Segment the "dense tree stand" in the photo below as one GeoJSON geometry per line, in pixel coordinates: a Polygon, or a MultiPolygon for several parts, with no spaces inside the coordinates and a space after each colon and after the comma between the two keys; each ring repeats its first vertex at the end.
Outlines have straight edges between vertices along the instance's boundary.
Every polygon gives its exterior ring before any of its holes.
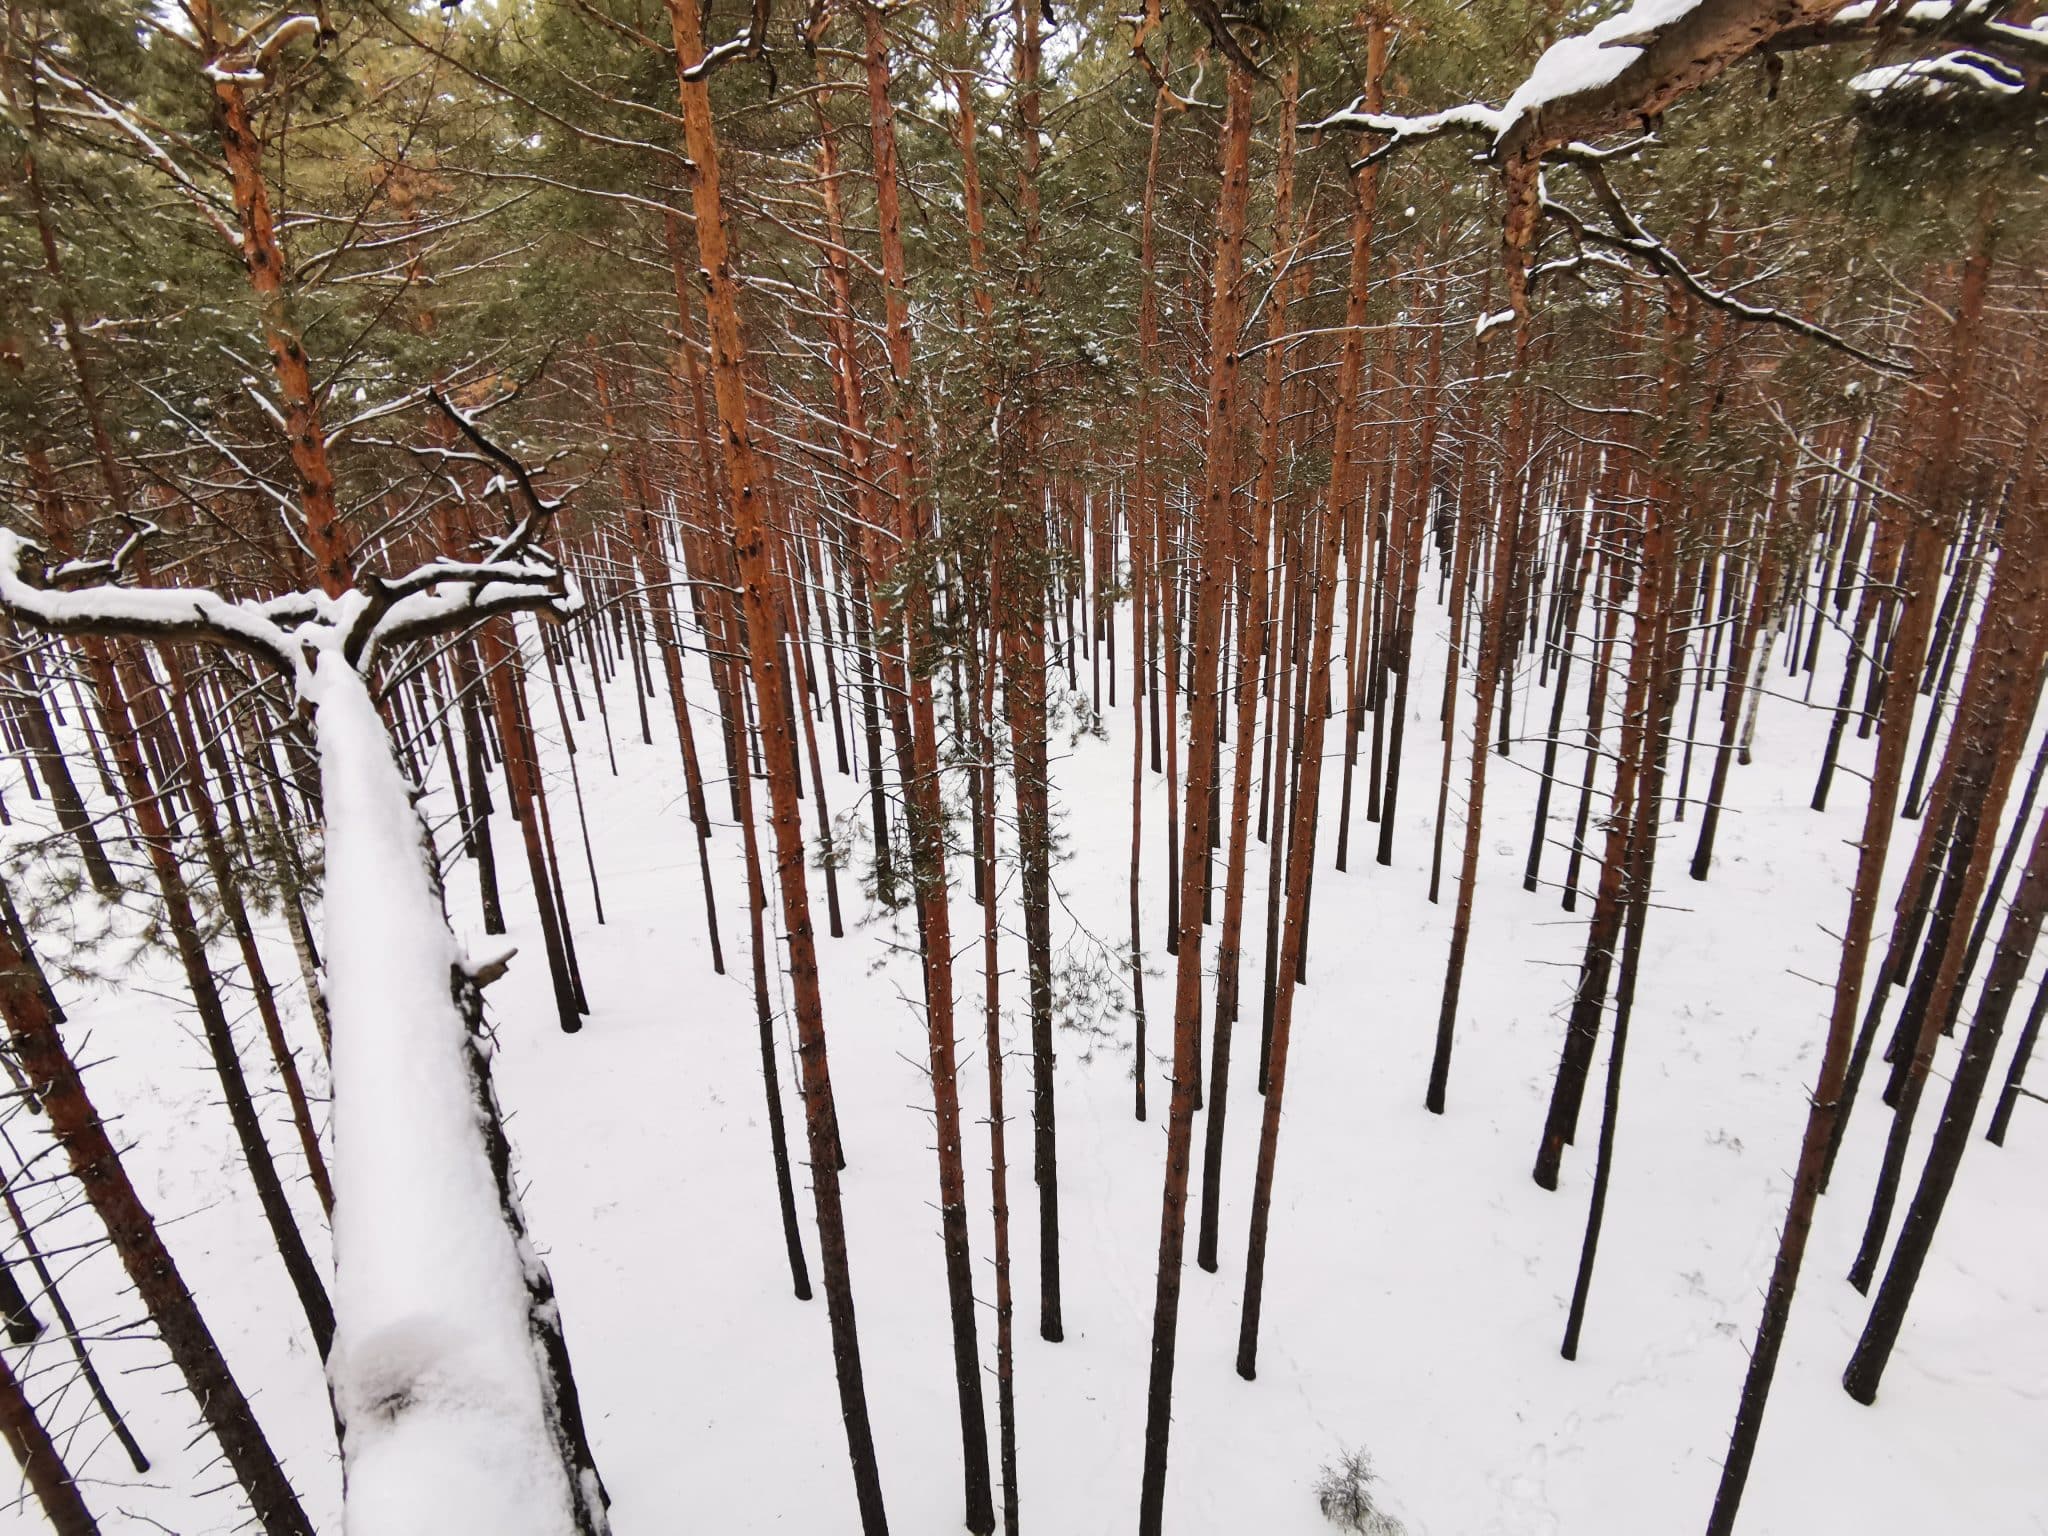
{"type": "Polygon", "coordinates": [[[21,1468],[16,1518],[55,1528],[580,1536],[662,1529],[967,1530],[1283,1531],[1319,1512],[1345,1530],[1738,1530],[1833,1521],[1864,1536],[2025,1522],[2035,1431],[2024,1197],[2039,1185],[2048,768],[2048,182],[2048,26],[2020,1],[1605,0],[1593,7],[897,0],[254,7],[237,0],[19,0],[0,29],[0,1426],[21,1468]],[[1772,1391],[1834,1387],[1877,1412],[1766,1418],[1772,1391]],[[1729,1432],[1710,1509],[1696,1452],[1729,1432]]]}

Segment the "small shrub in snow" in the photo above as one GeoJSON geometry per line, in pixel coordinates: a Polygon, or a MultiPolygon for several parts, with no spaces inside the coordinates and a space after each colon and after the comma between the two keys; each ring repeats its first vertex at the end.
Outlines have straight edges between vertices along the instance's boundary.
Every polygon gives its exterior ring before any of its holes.
{"type": "Polygon", "coordinates": [[[1379,1508],[1372,1486],[1376,1480],[1369,1453],[1362,1450],[1343,1452],[1334,1463],[1326,1464],[1320,1471],[1314,1488],[1321,1513],[1337,1528],[1361,1536],[1404,1536],[1401,1521],[1379,1508]]]}

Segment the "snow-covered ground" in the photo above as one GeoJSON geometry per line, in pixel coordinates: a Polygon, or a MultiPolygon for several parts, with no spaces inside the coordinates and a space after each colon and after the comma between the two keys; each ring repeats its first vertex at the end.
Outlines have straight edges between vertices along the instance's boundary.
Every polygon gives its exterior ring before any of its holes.
{"type": "MultiPolygon", "coordinates": [[[[1322,1463],[1365,1446],[1412,1536],[1659,1536],[1703,1526],[1769,1268],[1824,1024],[1863,797],[1846,771],[1824,816],[1805,808],[1828,716],[1787,696],[1765,702],[1753,765],[1735,770],[1711,883],[1684,878],[1697,814],[1668,831],[1624,1083],[1616,1169],[1580,1360],[1557,1356],[1590,1185],[1590,1129],[1551,1194],[1528,1178],[1583,932],[1550,890],[1522,892],[1539,749],[1494,762],[1474,935],[1446,1116],[1422,1109],[1451,909],[1425,900],[1439,736],[1440,615],[1424,613],[1393,868],[1372,864],[1360,782],[1350,872],[1334,872],[1335,753],[1278,1171],[1258,1382],[1233,1372],[1255,1127],[1256,1024],[1240,1030],[1227,1144],[1220,1273],[1186,1277],[1166,1528],[1180,1536],[1327,1531],[1308,1489],[1322,1463]]],[[[738,833],[722,823],[713,839],[728,975],[712,975],[676,746],[654,701],[655,744],[641,744],[626,671],[610,694],[619,774],[610,773],[597,717],[573,726],[607,923],[595,923],[553,699],[534,689],[591,1019],[576,1037],[557,1031],[515,827],[495,819],[507,911],[523,953],[491,993],[506,1106],[533,1230],[553,1269],[596,1451],[621,1535],[857,1530],[822,1303],[793,1300],[779,1232],[748,971],[738,833]]],[[[1865,1307],[1845,1281],[1889,1115],[1862,1104],[1815,1235],[1741,1524],[1746,1536],[2011,1536],[2048,1530],[2048,1120],[2024,1102],[2003,1152],[1974,1141],[1877,1407],[1858,1408],[1837,1385],[1865,1307]]],[[[1152,1119],[1132,1118],[1130,1020],[1063,1034],[1058,1088],[1066,1342],[1036,1337],[1036,1203],[1029,1170],[1028,1054],[1009,1059],[1022,1526],[1062,1536],[1128,1532],[1135,1518],[1164,1146],[1165,1062],[1151,1058],[1152,1119]]],[[[814,880],[859,1330],[892,1530],[910,1536],[959,1530],[958,1449],[917,976],[905,929],[868,913],[847,876],[848,936],[823,939],[823,882],[814,880]]],[[[128,1142],[144,1194],[321,1529],[339,1530],[338,1465],[320,1370],[245,1180],[175,968],[154,954],[115,966],[111,984],[59,983],[90,1087],[128,1142]]],[[[113,1389],[158,1465],[138,1480],[110,1443],[91,1455],[87,1493],[109,1531],[228,1532],[245,1516],[206,1444],[187,1448],[194,1416],[158,1345],[132,1337],[100,1346],[113,1389]]],[[[1131,725],[1126,673],[1103,737],[1054,743],[1063,836],[1055,940],[1082,970],[1110,967],[1125,927],[1131,725]]],[[[963,1060],[980,1296],[990,1284],[977,918],[956,880],[963,1060]]],[[[110,1256],[64,1254],[65,1291],[85,1324],[133,1318],[110,1256]]],[[[1146,772],[1146,944],[1162,967],[1163,779],[1146,772]]],[[[1004,985],[1012,1052],[1021,1050],[1022,932],[1007,907],[1004,985]]],[[[103,1432],[76,1388],[56,1416],[79,1421],[73,1464],[103,1432]]],[[[1524,675],[1516,715],[1533,739],[1549,706],[1524,675]]],[[[477,928],[471,871],[450,878],[459,927],[477,928]]],[[[833,807],[861,809],[822,737],[833,807]]],[[[274,1094],[271,1141],[287,1173],[299,1166],[274,1094]]],[[[69,1358],[57,1340],[27,1357],[61,1381],[69,1358]]],[[[32,1504],[0,1509],[0,1530],[40,1530],[32,1504]]],[[[1150,987],[1156,1044],[1168,1042],[1165,981],[1150,987]]],[[[47,1228],[51,1243],[91,1236],[76,1212],[47,1228]]],[[[252,1075],[269,1084],[252,1018],[243,1020],[252,1075]]],[[[6,1132],[31,1157],[41,1132],[18,1115],[6,1132]]],[[[1252,859],[1251,913],[1263,914],[1264,849],[1252,859]]],[[[301,1182],[298,1209],[324,1251],[316,1204],[301,1182]]],[[[1551,834],[1566,837],[1575,796],[1559,792],[1551,834]]],[[[1844,767],[1867,769],[1871,744],[1850,741],[1844,767]]],[[[1566,749],[1559,770],[1574,789],[1583,758],[1566,749]]],[[[273,975],[297,973],[273,935],[273,975]]],[[[1262,968],[1255,914],[1246,975],[1262,968]]],[[[302,1061],[318,1054],[299,1010],[302,1061]]]]}

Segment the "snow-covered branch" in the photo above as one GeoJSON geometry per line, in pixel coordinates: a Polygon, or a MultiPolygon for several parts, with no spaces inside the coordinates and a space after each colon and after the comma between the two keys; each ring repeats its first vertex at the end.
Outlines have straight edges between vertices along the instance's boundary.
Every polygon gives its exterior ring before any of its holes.
{"type": "MultiPolygon", "coordinates": [[[[2004,0],[1913,0],[1909,3],[1879,3],[1875,0],[1852,0],[1819,25],[1794,29],[1772,40],[1773,51],[1785,52],[1820,46],[1932,39],[1965,52],[1994,55],[1989,81],[1981,83],[1992,95],[2018,94],[2007,87],[2016,79],[2023,90],[2048,64],[2048,29],[2002,19],[2009,7],[2004,0]]],[[[1911,69],[1915,63],[1936,63],[1950,54],[1883,68],[1911,69]]],[[[1867,90],[1857,83],[1872,70],[1850,80],[1851,90],[1867,90]]],[[[1966,90],[1978,88],[1980,82],[1964,82],[1966,90]]]]}
{"type": "MultiPolygon", "coordinates": [[[[1487,137],[1493,157],[1540,153],[1576,138],[1590,138],[1656,112],[1668,100],[1726,66],[1736,55],[1716,60],[1714,68],[1682,85],[1660,78],[1668,54],[1670,68],[1692,75],[1707,62],[1697,57],[1703,44],[1718,55],[1729,45],[1712,41],[1721,31],[1752,32],[1767,7],[1758,0],[1638,0],[1582,34],[1560,40],[1547,49],[1499,109],[1476,102],[1411,117],[1366,110],[1363,97],[1314,126],[1350,128],[1387,139],[1379,154],[1411,142],[1462,131],[1487,137]]],[[[1829,5],[1807,2],[1803,17],[1824,14],[1829,5]]]]}
{"type": "Polygon", "coordinates": [[[1588,245],[1625,258],[1684,287],[1703,303],[1740,318],[1781,327],[1891,374],[1911,371],[1901,359],[1872,352],[1809,320],[1710,286],[1644,225],[1615,192],[1602,166],[1652,144],[1665,109],[1743,60],[1832,43],[1936,36],[1949,45],[1941,55],[1867,68],[1849,83],[1867,101],[1910,95],[1924,102],[2038,100],[2048,73],[2048,29],[2015,26],[2001,19],[2013,0],[1637,0],[1585,32],[1551,45],[1499,108],[1475,101],[1424,114],[1387,114],[1364,95],[1313,127],[1348,129],[1381,141],[1365,158],[1369,164],[1406,145],[1458,132],[1484,140],[1483,158],[1500,170],[1508,190],[1509,295],[1514,312],[1524,313],[1529,283],[1597,260],[1588,245]],[[1605,227],[1586,219],[1541,192],[1542,168],[1553,163],[1575,164],[1587,175],[1606,214],[1605,227]],[[1531,267],[1538,221],[1547,218],[1566,223],[1576,238],[1576,255],[1531,267]],[[1601,143],[1624,133],[1636,135],[1623,143],[1601,143]]]}
{"type": "Polygon", "coordinates": [[[746,54],[748,45],[746,37],[739,37],[715,45],[709,49],[699,61],[684,68],[681,73],[681,78],[688,83],[697,83],[708,79],[717,69],[746,54]]]}
{"type": "Polygon", "coordinates": [[[230,600],[208,589],[133,587],[89,578],[120,573],[150,529],[143,524],[112,558],[45,566],[38,546],[10,530],[0,529],[0,609],[38,628],[66,634],[112,634],[223,645],[253,656],[304,686],[320,653],[333,651],[366,675],[391,649],[500,615],[539,610],[566,617],[581,609],[581,593],[555,560],[533,551],[472,562],[434,560],[394,580],[365,575],[356,590],[331,598],[320,592],[295,593],[267,600],[230,600]]]}
{"type": "Polygon", "coordinates": [[[230,247],[240,251],[241,235],[224,217],[214,198],[197,184],[190,175],[140,122],[132,113],[82,79],[75,79],[43,57],[36,60],[37,71],[48,83],[83,102],[87,110],[82,115],[105,122],[140,148],[146,158],[168,177],[230,247]]]}
{"type": "Polygon", "coordinates": [[[1572,144],[1651,125],[1669,106],[1745,59],[1821,46],[1934,37],[1947,45],[1940,56],[1868,69],[1850,83],[1862,95],[1906,87],[1924,96],[1969,95],[1986,101],[2039,93],[2048,67],[2048,31],[2002,20],[2010,0],[1916,0],[1905,5],[1879,0],[1636,0],[1630,6],[1580,34],[1551,45],[1499,108],[1477,101],[1413,116],[1370,111],[1362,97],[1313,126],[1348,129],[1381,139],[1370,158],[1449,133],[1473,134],[1487,140],[1486,155],[1496,163],[1541,158],[1572,144]]]}
{"type": "Polygon", "coordinates": [[[111,555],[102,559],[79,558],[65,561],[47,571],[47,585],[57,588],[70,588],[93,581],[114,580],[124,574],[139,553],[144,540],[158,531],[155,524],[130,516],[127,535],[111,555]]]}
{"type": "Polygon", "coordinates": [[[332,1016],[336,1340],[327,1367],[342,1438],[348,1529],[389,1533],[491,1532],[493,1536],[604,1536],[606,1499],[583,1435],[552,1284],[526,1233],[490,1075],[490,1045],[481,1028],[480,969],[452,936],[432,873],[431,851],[384,723],[359,671],[329,650],[301,687],[314,709],[325,817],[325,987],[332,1016]]]}
{"type": "Polygon", "coordinates": [[[1934,102],[1954,96],[1969,96],[1984,100],[2018,96],[2027,89],[2026,76],[2008,63],[1972,49],[1959,49],[1938,55],[1869,69],[1853,76],[1849,88],[1868,98],[1913,97],[1934,102]]]}
{"type": "Polygon", "coordinates": [[[284,50],[302,39],[313,39],[316,47],[334,34],[321,17],[309,14],[282,15],[259,44],[257,34],[267,22],[261,22],[203,65],[202,75],[215,85],[258,88],[269,85],[276,74],[284,50]]]}
{"type": "Polygon", "coordinates": [[[279,23],[256,51],[255,62],[257,70],[266,77],[275,70],[277,60],[283,49],[302,38],[320,38],[322,27],[320,21],[312,15],[301,14],[288,17],[279,23]]]}
{"type": "Polygon", "coordinates": [[[1497,142],[1511,122],[1505,111],[1476,102],[1427,114],[1407,115],[1368,111],[1361,96],[1347,106],[1308,126],[1308,130],[1349,129],[1383,137],[1385,141],[1367,158],[1380,159],[1411,142],[1431,139],[1453,132],[1469,133],[1497,142]]]}
{"type": "Polygon", "coordinates": [[[140,588],[105,583],[60,588],[49,585],[52,574],[64,574],[67,566],[48,573],[38,559],[39,547],[10,530],[0,530],[0,608],[36,627],[65,634],[125,634],[163,639],[212,641],[249,654],[289,674],[295,671],[298,653],[292,638],[296,624],[313,617],[312,597],[303,594],[260,604],[228,600],[205,588],[140,588]]]}
{"type": "Polygon", "coordinates": [[[351,617],[341,639],[342,654],[353,664],[365,668],[379,655],[402,644],[461,627],[487,617],[522,611],[546,611],[563,618],[581,610],[581,593],[555,561],[531,554],[521,558],[475,562],[433,561],[394,581],[366,577],[359,586],[366,600],[351,617]]]}

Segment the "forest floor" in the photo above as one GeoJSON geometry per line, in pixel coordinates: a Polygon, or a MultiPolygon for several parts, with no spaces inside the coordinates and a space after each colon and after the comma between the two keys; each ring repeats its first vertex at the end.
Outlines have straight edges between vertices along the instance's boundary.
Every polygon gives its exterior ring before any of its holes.
{"type": "MultiPolygon", "coordinates": [[[[1310,1536],[1327,1529],[1310,1492],[1320,1465],[1365,1447],[1411,1536],[1661,1536],[1701,1529],[1718,1475],[1821,1045],[1871,746],[1850,740],[1827,814],[1806,807],[1836,685],[1826,664],[1806,709],[1773,672],[1751,764],[1734,771],[1711,882],[1686,879],[1698,811],[1667,827],[1622,1093],[1614,1180],[1579,1361],[1557,1353],[1587,1209],[1598,1092],[1554,1194],[1529,1178],[1584,930],[1554,888],[1521,890],[1549,692],[1518,678],[1515,756],[1493,760],[1474,934],[1446,1115],[1422,1109],[1449,927],[1471,698],[1462,701],[1444,904],[1425,901],[1440,738],[1441,614],[1425,610],[1391,868],[1374,865],[1361,764],[1348,874],[1332,870],[1341,732],[1333,728],[1306,986],[1300,998],[1279,1162],[1258,1381],[1233,1373],[1257,1116],[1255,1006],[1239,1033],[1228,1119],[1220,1273],[1187,1270],[1166,1523],[1175,1536],[1310,1536]]],[[[596,923],[555,705],[538,670],[531,689],[591,1015],[578,1036],[557,1031],[515,826],[493,818],[518,957],[490,995],[527,1214],[557,1282],[584,1403],[619,1536],[857,1529],[822,1302],[793,1300],[779,1230],[748,972],[739,836],[723,822],[712,839],[728,974],[712,975],[678,755],[658,697],[644,745],[627,670],[609,686],[616,777],[595,711],[572,727],[606,922],[596,923]]],[[[1815,1235],[1744,1511],[1744,1536],[2018,1536],[2048,1525],[2048,1112],[2023,1100],[2005,1151],[1974,1140],[1877,1406],[1859,1408],[1837,1384],[1866,1307],[1845,1281],[1889,1117],[1871,1093],[1860,1106],[1815,1235]]],[[[1007,892],[1004,950],[1022,1528],[1046,1536],[1128,1532],[1137,1502],[1168,1090],[1164,1056],[1147,1056],[1151,1118],[1133,1118],[1131,1019],[1115,1012],[1127,915],[1131,725],[1126,632],[1117,644],[1118,700],[1101,731],[1053,743],[1064,852],[1053,924],[1067,970],[1057,1098],[1066,1342],[1041,1343],[1020,930],[1007,892]]],[[[921,1536],[960,1530],[959,1457],[912,926],[875,912],[846,871],[847,937],[820,940],[826,1016],[848,1168],[843,1180],[861,1344],[892,1531],[921,1536]]],[[[175,966],[134,949],[127,915],[89,960],[113,980],[59,979],[88,1083],[127,1141],[144,1195],[321,1528],[339,1530],[338,1462],[319,1367],[243,1175],[175,966]]],[[[100,1346],[113,1388],[159,1465],[135,1479],[110,1443],[91,1456],[89,1493],[110,1531],[227,1532],[245,1513],[191,1437],[194,1416],[155,1342],[130,1336],[100,1346]]],[[[978,1292],[991,1297],[978,928],[959,862],[953,897],[978,1292]]],[[[1145,928],[1154,1047],[1170,1046],[1170,958],[1163,954],[1165,781],[1145,772],[1145,928]]],[[[134,1322],[109,1254],[65,1254],[65,1289],[83,1324],[134,1322]]],[[[1261,974],[1265,848],[1254,846],[1246,986],[1261,974]]],[[[1549,835],[1568,840],[1583,753],[1567,747],[1549,835]]],[[[862,785],[833,772],[829,714],[819,728],[832,808],[857,819],[862,785]]],[[[57,1416],[79,1424],[72,1463],[103,1433],[75,1386],[57,1416]]],[[[266,1095],[274,1148],[288,1173],[300,1168],[277,1093],[266,1095]]],[[[459,930],[477,931],[474,871],[450,875],[459,930]]],[[[242,1019],[252,1074],[272,1085],[253,1016],[242,1019]]],[[[52,1388],[69,1368],[57,1341],[35,1347],[52,1388]]],[[[72,1211],[45,1233],[85,1242],[92,1218],[72,1211]]],[[[18,1115],[6,1133],[31,1158],[42,1135],[18,1115]]],[[[784,1103],[800,1148],[793,1061],[784,1054],[784,1103]]],[[[303,1180],[294,1195],[320,1252],[318,1211],[303,1180]]],[[[13,1505],[0,1530],[40,1529],[34,1509],[13,1505]]],[[[1698,735],[1717,734],[1719,695],[1707,695],[1698,735]]],[[[1712,757],[1703,743],[1690,782],[1702,794],[1712,757]]],[[[993,1362],[993,1311],[983,1307],[982,1356],[993,1362]]],[[[273,975],[297,973],[273,935],[273,975]]],[[[799,1191],[814,1278],[818,1245],[799,1191]]],[[[318,1055],[299,1009],[302,1060],[318,1055]]]]}

